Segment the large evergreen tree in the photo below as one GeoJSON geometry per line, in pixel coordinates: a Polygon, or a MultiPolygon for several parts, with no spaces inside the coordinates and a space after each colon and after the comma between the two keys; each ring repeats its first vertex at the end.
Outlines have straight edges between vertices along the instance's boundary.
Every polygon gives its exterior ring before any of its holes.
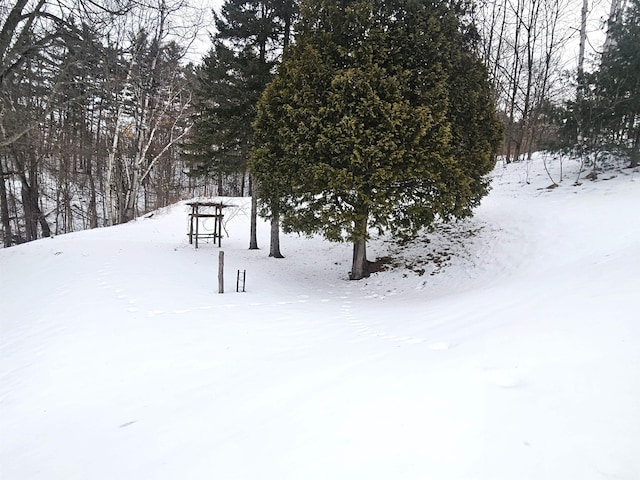
{"type": "Polygon", "coordinates": [[[255,58],[242,58],[222,41],[216,41],[198,69],[194,95],[193,131],[186,156],[192,166],[191,173],[198,176],[205,176],[218,179],[235,172],[243,172],[246,168],[246,159],[252,136],[250,125],[255,116],[255,105],[266,83],[265,72],[260,70],[255,63],[255,58]]]}
{"type": "Polygon", "coordinates": [[[213,39],[213,45],[197,72],[197,82],[194,103],[196,109],[192,139],[188,150],[194,174],[210,176],[228,173],[245,168],[249,148],[252,143],[252,131],[251,124],[255,116],[257,102],[270,78],[274,62],[267,53],[272,45],[275,28],[273,14],[261,1],[227,0],[215,18],[217,32],[213,39]]]}
{"type": "Polygon", "coordinates": [[[316,0],[303,3],[296,42],[288,51],[276,76],[260,99],[255,129],[258,146],[254,151],[252,167],[272,217],[282,213],[284,230],[323,235],[331,241],[353,241],[352,280],[368,276],[366,245],[370,228],[409,236],[439,217],[446,219],[469,215],[489,188],[484,176],[492,168],[501,133],[484,67],[474,52],[474,26],[463,24],[464,4],[410,0],[316,0]]]}
{"type": "MultiPolygon", "coordinates": [[[[295,13],[295,0],[226,0],[215,20],[217,30],[212,47],[199,69],[194,103],[195,109],[192,139],[186,146],[187,158],[191,161],[192,173],[196,175],[221,178],[233,172],[245,172],[250,149],[253,144],[252,122],[255,118],[258,99],[271,78],[284,46],[288,43],[292,19],[295,13]]],[[[255,195],[252,204],[252,221],[250,249],[257,248],[255,221],[255,195]]]]}

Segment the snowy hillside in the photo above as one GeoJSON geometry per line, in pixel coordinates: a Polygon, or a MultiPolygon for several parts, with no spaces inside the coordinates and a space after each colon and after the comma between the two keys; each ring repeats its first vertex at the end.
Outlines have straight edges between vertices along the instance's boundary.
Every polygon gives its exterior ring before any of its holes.
{"type": "MultiPolygon", "coordinates": [[[[368,258],[384,257],[387,269],[361,282],[347,281],[352,247],[294,236],[282,236],[283,260],[268,259],[268,225],[260,222],[259,251],[248,251],[248,208],[244,199],[227,199],[239,207],[229,211],[222,248],[225,253],[227,294],[217,294],[218,247],[204,243],[197,251],[187,241],[187,209],[183,203],[123,226],[75,233],[0,250],[0,477],[4,480],[160,480],[378,480],[587,480],[640,478],[640,198],[640,172],[627,170],[601,175],[600,181],[573,185],[578,166],[564,162],[565,181],[552,190],[539,156],[534,162],[495,167],[493,189],[473,219],[438,228],[406,246],[385,238],[372,240],[368,258]],[[246,270],[246,293],[235,293],[236,270],[246,270]]],[[[550,165],[557,179],[559,165],[550,165]]]]}

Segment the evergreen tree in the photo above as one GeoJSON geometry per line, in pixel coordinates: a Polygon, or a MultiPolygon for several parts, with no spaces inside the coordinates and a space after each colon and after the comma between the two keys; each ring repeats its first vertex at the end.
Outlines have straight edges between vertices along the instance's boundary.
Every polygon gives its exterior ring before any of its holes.
{"type": "Polygon", "coordinates": [[[274,29],[269,17],[261,19],[256,16],[265,14],[262,1],[247,2],[236,0],[228,0],[223,6],[220,15],[216,14],[215,22],[218,32],[213,39],[213,45],[197,72],[197,81],[194,104],[196,108],[192,140],[188,147],[188,159],[193,163],[193,174],[207,176],[222,175],[245,170],[249,147],[252,143],[252,131],[251,124],[255,116],[257,101],[271,77],[274,62],[267,59],[268,41],[274,29]]]}
{"type": "Polygon", "coordinates": [[[253,153],[252,170],[259,182],[261,196],[280,210],[267,212],[267,217],[282,213],[284,230],[310,234],[320,233],[331,241],[353,241],[352,280],[368,276],[366,245],[370,228],[410,236],[439,217],[446,219],[468,216],[489,188],[484,177],[492,168],[501,133],[484,67],[474,53],[474,26],[462,24],[465,11],[461,4],[410,0],[317,0],[303,3],[296,42],[286,54],[277,74],[259,101],[255,130],[258,146],[253,153]]]}
{"type": "MultiPolygon", "coordinates": [[[[215,20],[217,31],[213,46],[198,71],[198,82],[195,95],[195,110],[193,132],[190,143],[186,145],[187,159],[191,162],[193,175],[223,178],[230,173],[246,171],[249,151],[253,144],[252,122],[255,118],[257,101],[271,78],[273,70],[288,39],[291,22],[295,13],[295,0],[226,0],[215,20]]],[[[250,249],[257,248],[255,221],[256,204],[255,195],[252,204],[252,221],[250,249]]]]}
{"type": "Polygon", "coordinates": [[[253,59],[242,59],[222,42],[217,41],[196,71],[197,77],[194,98],[193,134],[187,148],[187,158],[192,165],[191,173],[198,176],[215,177],[220,179],[235,172],[243,172],[246,168],[247,151],[252,141],[251,123],[255,115],[255,105],[263,89],[250,86],[248,81],[252,71],[249,66],[253,59]]]}
{"type": "Polygon", "coordinates": [[[604,51],[598,78],[598,86],[599,94],[607,108],[603,119],[605,123],[604,128],[608,130],[612,139],[621,149],[629,154],[631,161],[631,166],[637,166],[640,154],[640,0],[630,0],[619,21],[615,21],[610,27],[609,32],[610,44],[608,49],[604,51]]]}

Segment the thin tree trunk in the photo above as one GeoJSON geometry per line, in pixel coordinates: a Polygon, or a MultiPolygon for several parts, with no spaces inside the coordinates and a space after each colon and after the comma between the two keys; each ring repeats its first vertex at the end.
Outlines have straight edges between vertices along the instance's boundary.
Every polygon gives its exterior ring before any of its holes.
{"type": "Polygon", "coordinates": [[[6,189],[4,168],[2,159],[0,159],[0,215],[3,232],[3,246],[8,247],[12,245],[12,237],[8,205],[7,193],[6,189]]]}
{"type": "Polygon", "coordinates": [[[97,200],[96,202],[96,187],[94,178],[93,173],[93,167],[92,165],[93,159],[89,159],[87,167],[87,171],[89,184],[90,195],[88,208],[89,224],[89,228],[93,229],[98,227],[97,200]]]}
{"type": "Polygon", "coordinates": [[[121,219],[121,223],[126,223],[132,220],[136,217],[137,202],[140,188],[139,175],[139,166],[135,163],[132,167],[132,172],[128,179],[128,187],[124,197],[122,218],[121,219]]]}
{"type": "Polygon", "coordinates": [[[519,160],[520,146],[518,142],[519,132],[516,119],[515,114],[517,102],[517,96],[522,66],[520,53],[521,43],[520,37],[524,26],[524,12],[525,0],[518,0],[516,10],[516,28],[514,33],[513,52],[513,67],[511,72],[510,95],[509,107],[508,124],[506,139],[507,143],[506,158],[506,163],[519,160]],[[512,143],[515,143],[515,152],[511,154],[512,143]]]}
{"type": "Polygon", "coordinates": [[[249,185],[250,184],[251,195],[250,234],[250,242],[249,249],[254,250],[258,249],[257,236],[257,192],[253,185],[253,180],[250,175],[249,185]]]}
{"type": "MultiPolygon", "coordinates": [[[[114,180],[114,175],[116,167],[116,160],[122,127],[124,120],[123,116],[124,108],[124,100],[117,99],[117,107],[115,115],[115,122],[113,134],[107,157],[107,164],[106,187],[107,191],[105,195],[106,199],[108,215],[108,225],[113,225],[121,223],[122,210],[120,198],[122,189],[121,182],[114,180]]],[[[133,59],[129,65],[122,89],[123,93],[130,83],[132,76],[134,65],[133,59]]]]}
{"type": "Polygon", "coordinates": [[[584,73],[585,50],[587,35],[586,28],[587,24],[588,4],[588,0],[583,0],[581,12],[581,20],[579,40],[578,71],[578,92],[579,96],[581,95],[584,81],[583,79],[584,73]]]}
{"type": "Polygon", "coordinates": [[[281,253],[280,248],[279,234],[280,228],[280,211],[277,198],[272,201],[271,213],[272,212],[271,224],[270,239],[270,251],[269,256],[276,258],[285,258],[281,253]]]}
{"type": "Polygon", "coordinates": [[[587,24],[588,4],[588,0],[583,0],[581,12],[581,20],[579,42],[579,50],[577,70],[577,92],[576,96],[577,102],[577,112],[578,116],[577,121],[578,132],[577,133],[579,143],[584,136],[583,132],[584,130],[582,114],[582,100],[583,100],[585,84],[584,71],[585,50],[587,35],[586,28],[587,24]]]}
{"type": "Polygon", "coordinates": [[[122,116],[123,106],[122,102],[118,107],[115,117],[115,121],[114,132],[110,148],[109,147],[107,158],[107,164],[106,187],[107,191],[105,195],[106,199],[108,215],[108,225],[114,225],[120,223],[119,205],[120,189],[122,188],[117,186],[119,182],[114,179],[114,175],[116,167],[116,158],[120,136],[120,131],[122,123],[122,116]]]}
{"type": "Polygon", "coordinates": [[[610,28],[611,24],[616,22],[619,16],[621,9],[621,0],[612,0],[611,2],[609,16],[608,20],[609,28],[608,27],[603,48],[603,53],[609,52],[612,46],[612,39],[610,33],[610,28]]]}

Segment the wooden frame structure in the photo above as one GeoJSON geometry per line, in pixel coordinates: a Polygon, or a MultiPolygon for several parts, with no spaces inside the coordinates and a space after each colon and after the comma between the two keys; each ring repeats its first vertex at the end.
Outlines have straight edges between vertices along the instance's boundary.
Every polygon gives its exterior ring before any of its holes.
{"type": "Polygon", "coordinates": [[[189,231],[188,235],[190,244],[195,244],[195,248],[198,248],[198,240],[212,238],[215,245],[216,239],[219,248],[221,247],[222,231],[222,221],[224,216],[222,212],[223,208],[230,206],[219,202],[206,202],[194,201],[186,204],[191,207],[191,212],[189,215],[189,231]],[[209,231],[203,232],[200,231],[200,219],[206,219],[209,218],[214,219],[214,227],[213,232],[209,231]]]}

